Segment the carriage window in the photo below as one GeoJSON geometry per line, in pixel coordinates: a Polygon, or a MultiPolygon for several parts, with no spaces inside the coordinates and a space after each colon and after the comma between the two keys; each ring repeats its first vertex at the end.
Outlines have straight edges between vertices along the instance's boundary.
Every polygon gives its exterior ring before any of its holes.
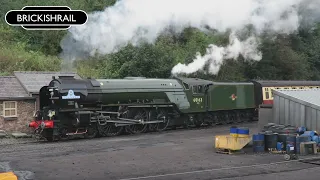
{"type": "Polygon", "coordinates": [[[269,99],[269,88],[265,88],[265,95],[266,99],[269,99]]]}

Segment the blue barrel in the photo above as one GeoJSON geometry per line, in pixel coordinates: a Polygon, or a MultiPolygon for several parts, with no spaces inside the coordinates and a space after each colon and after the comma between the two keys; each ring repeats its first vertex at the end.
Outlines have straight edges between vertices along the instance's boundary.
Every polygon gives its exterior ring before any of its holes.
{"type": "Polygon", "coordinates": [[[293,145],[289,144],[287,144],[286,149],[286,153],[289,154],[294,154],[295,152],[295,147],[293,145]]]}
{"type": "Polygon", "coordinates": [[[265,138],[264,134],[254,134],[252,138],[253,140],[253,152],[264,152],[265,150],[265,138]]]}
{"type": "Polygon", "coordinates": [[[265,139],[265,135],[263,134],[254,134],[253,137],[253,141],[264,141],[265,139]]]}
{"type": "Polygon", "coordinates": [[[308,142],[312,139],[310,137],[305,135],[306,136],[297,136],[296,139],[296,146],[295,150],[296,148],[296,153],[299,154],[300,152],[300,146],[301,142],[308,142]]]}
{"type": "Polygon", "coordinates": [[[287,135],[286,144],[289,145],[293,146],[295,150],[296,144],[296,135],[287,135]]]}
{"type": "Polygon", "coordinates": [[[318,145],[320,143],[320,139],[319,136],[316,135],[312,137],[312,141],[316,142],[318,145]]]}
{"type": "Polygon", "coordinates": [[[239,127],[237,131],[238,131],[237,135],[238,133],[238,137],[249,137],[249,128],[245,127],[240,127],[240,129],[239,127]]]}
{"type": "Polygon", "coordinates": [[[286,147],[287,143],[286,144],[287,140],[287,136],[289,135],[285,134],[278,134],[278,142],[282,142],[283,146],[286,147]]]}
{"type": "Polygon", "coordinates": [[[269,148],[277,148],[278,136],[278,134],[277,133],[274,133],[270,134],[265,134],[265,147],[267,151],[269,148]]]}
{"type": "Polygon", "coordinates": [[[306,131],[302,134],[305,135],[307,135],[311,137],[315,135],[315,132],[313,131],[306,131]]]}
{"type": "Polygon", "coordinates": [[[231,128],[230,126],[230,135],[236,137],[238,136],[238,128],[236,126],[232,126],[231,128]]]}
{"type": "Polygon", "coordinates": [[[264,152],[265,150],[265,146],[254,146],[253,148],[253,152],[264,152]]]}
{"type": "Polygon", "coordinates": [[[277,151],[281,151],[284,150],[283,142],[277,142],[277,148],[276,146],[277,151]]]}
{"type": "Polygon", "coordinates": [[[302,134],[306,131],[306,127],[305,127],[301,126],[303,127],[298,127],[297,129],[297,133],[302,134]]]}

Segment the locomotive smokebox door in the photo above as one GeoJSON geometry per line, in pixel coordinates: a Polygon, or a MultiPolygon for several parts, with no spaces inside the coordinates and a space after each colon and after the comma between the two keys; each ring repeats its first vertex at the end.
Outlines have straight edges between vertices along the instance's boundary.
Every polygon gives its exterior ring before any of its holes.
{"type": "Polygon", "coordinates": [[[89,111],[79,111],[75,113],[77,118],[76,117],[76,122],[75,120],[74,125],[79,126],[77,127],[81,126],[79,127],[84,126],[88,126],[86,125],[90,124],[91,112],[89,111]]]}

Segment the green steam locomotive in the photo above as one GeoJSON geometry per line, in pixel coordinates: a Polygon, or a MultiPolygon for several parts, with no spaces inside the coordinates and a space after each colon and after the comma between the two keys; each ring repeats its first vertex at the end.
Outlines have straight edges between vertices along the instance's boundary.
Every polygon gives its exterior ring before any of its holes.
{"type": "Polygon", "coordinates": [[[149,131],[163,131],[167,129],[174,129],[178,127],[186,127],[186,128],[230,123],[237,122],[252,121],[257,119],[257,107],[260,105],[255,96],[255,87],[254,83],[248,82],[216,82],[193,78],[187,78],[175,77],[171,79],[155,79],[140,77],[129,77],[122,79],[76,79],[71,76],[60,76],[56,79],[54,76],[48,86],[45,86],[40,89],[40,109],[35,115],[35,120],[28,125],[34,129],[35,134],[45,138],[49,141],[65,140],[75,135],[82,135],[87,138],[93,138],[97,136],[115,136],[125,132],[133,134],[141,133],[149,131]]]}

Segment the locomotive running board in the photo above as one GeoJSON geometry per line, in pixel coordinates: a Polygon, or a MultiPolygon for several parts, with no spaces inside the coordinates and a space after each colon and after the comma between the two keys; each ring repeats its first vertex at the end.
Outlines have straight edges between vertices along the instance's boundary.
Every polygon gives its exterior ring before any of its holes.
{"type": "Polygon", "coordinates": [[[143,123],[133,124],[135,123],[130,124],[120,123],[115,123],[116,128],[117,127],[124,126],[132,125],[136,125],[143,124],[141,125],[150,124],[163,123],[163,121],[147,121],[143,123]]]}
{"type": "Polygon", "coordinates": [[[150,107],[173,107],[173,105],[131,105],[127,107],[133,108],[137,108],[150,107]]]}

